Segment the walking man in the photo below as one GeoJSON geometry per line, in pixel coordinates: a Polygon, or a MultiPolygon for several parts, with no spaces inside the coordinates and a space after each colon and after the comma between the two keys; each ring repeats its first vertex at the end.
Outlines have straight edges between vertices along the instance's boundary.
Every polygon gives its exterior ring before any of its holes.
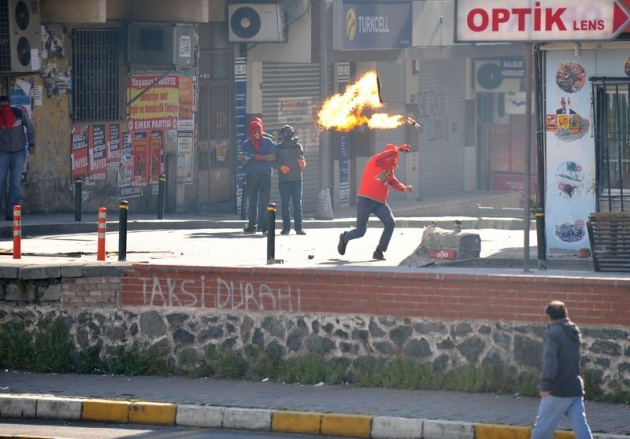
{"type": "Polygon", "coordinates": [[[279,182],[278,185],[281,198],[281,212],[283,225],[281,235],[288,235],[291,228],[291,217],[290,206],[292,201],[295,233],[299,235],[305,235],[303,228],[302,187],[302,170],[306,165],[303,148],[298,142],[294,129],[288,125],[284,125],[279,132],[278,140],[281,142],[276,145],[276,168],[280,171],[278,175],[279,182]]]}
{"type": "Polygon", "coordinates": [[[266,210],[270,200],[270,196],[272,169],[272,163],[276,158],[276,149],[274,141],[263,132],[263,122],[259,117],[253,117],[249,125],[249,136],[242,145],[241,161],[246,168],[246,185],[248,193],[248,225],[243,229],[246,234],[254,234],[257,230],[266,235],[268,228],[266,210]]]}
{"type": "Polygon", "coordinates": [[[409,152],[409,146],[405,144],[398,146],[389,143],[381,153],[376,154],[370,158],[365,167],[358,192],[356,228],[348,232],[344,232],[339,236],[338,250],[339,254],[344,255],[349,241],[355,239],[363,237],[366,233],[369,216],[373,214],[378,217],[384,226],[379,242],[373,254],[373,258],[377,260],[385,260],[384,253],[387,249],[392,236],[395,225],[395,220],[387,201],[390,186],[397,191],[409,193],[414,189],[411,185],[405,185],[396,178],[394,170],[398,165],[398,158],[400,151],[409,152]]]}
{"type": "MultiPolygon", "coordinates": [[[[30,155],[35,153],[35,139],[36,133],[34,125],[26,112],[10,105],[9,97],[0,95],[0,196],[4,198],[6,180],[9,175],[9,191],[5,206],[5,220],[13,221],[13,206],[20,204],[22,174],[27,152],[26,147],[28,145],[30,155]]],[[[0,207],[2,203],[2,198],[0,198],[0,207]]]]}
{"type": "Polygon", "coordinates": [[[547,328],[544,338],[543,357],[544,362],[542,377],[538,387],[541,399],[537,416],[530,439],[551,439],[558,424],[562,417],[566,417],[577,439],[592,439],[591,431],[586,419],[583,394],[584,390],[583,380],[580,375],[581,335],[579,328],[568,318],[567,308],[563,302],[557,301],[552,301],[547,306],[545,311],[552,322],[547,328]]]}

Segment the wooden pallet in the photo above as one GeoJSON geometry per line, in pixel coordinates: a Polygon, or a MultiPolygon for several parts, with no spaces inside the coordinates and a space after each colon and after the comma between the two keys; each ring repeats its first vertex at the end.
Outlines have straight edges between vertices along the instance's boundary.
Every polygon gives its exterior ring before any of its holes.
{"type": "Polygon", "coordinates": [[[630,212],[599,212],[590,214],[587,225],[594,267],[595,271],[630,272],[630,212]]]}

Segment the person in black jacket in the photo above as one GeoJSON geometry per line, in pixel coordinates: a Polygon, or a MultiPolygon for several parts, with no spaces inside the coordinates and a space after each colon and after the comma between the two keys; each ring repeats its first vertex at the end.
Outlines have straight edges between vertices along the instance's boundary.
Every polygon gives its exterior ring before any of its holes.
{"type": "Polygon", "coordinates": [[[567,308],[563,302],[557,301],[551,301],[547,306],[545,311],[552,322],[547,328],[544,338],[543,355],[544,363],[542,376],[538,389],[541,399],[537,416],[531,435],[531,439],[551,439],[558,424],[562,417],[566,417],[577,439],[592,439],[591,431],[586,419],[583,395],[584,391],[584,385],[580,374],[581,334],[579,329],[568,317],[567,308]]]}
{"type": "MultiPolygon", "coordinates": [[[[22,174],[27,152],[25,147],[28,145],[30,155],[35,153],[35,128],[27,113],[19,108],[11,107],[9,97],[0,95],[0,196],[4,196],[6,180],[9,174],[9,191],[5,209],[5,220],[13,220],[13,208],[20,203],[22,174]]],[[[0,207],[2,202],[0,197],[0,207]]]]}
{"type": "Polygon", "coordinates": [[[276,146],[276,159],[275,166],[279,171],[278,177],[279,181],[279,191],[281,198],[281,211],[283,226],[281,233],[283,235],[289,234],[291,227],[291,218],[290,207],[291,201],[293,206],[294,226],[297,235],[305,235],[303,228],[302,185],[302,170],[306,165],[303,148],[298,142],[294,129],[290,125],[285,125],[280,130],[278,136],[279,143],[276,146]]]}

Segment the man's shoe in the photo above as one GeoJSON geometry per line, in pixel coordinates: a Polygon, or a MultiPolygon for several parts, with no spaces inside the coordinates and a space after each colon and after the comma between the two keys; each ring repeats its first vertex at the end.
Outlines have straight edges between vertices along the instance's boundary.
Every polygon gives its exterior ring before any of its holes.
{"type": "Polygon", "coordinates": [[[283,230],[279,233],[282,235],[288,235],[290,231],[289,229],[281,229],[283,230]]]}
{"type": "Polygon", "coordinates": [[[244,233],[247,234],[254,234],[256,233],[256,229],[253,227],[245,227],[243,230],[244,233]]]}
{"type": "Polygon", "coordinates": [[[382,251],[378,249],[376,249],[373,254],[373,259],[378,260],[385,260],[385,258],[382,251]]]}
{"type": "Polygon", "coordinates": [[[296,230],[296,234],[299,235],[306,235],[306,232],[304,230],[300,229],[301,230],[296,230]]]}
{"type": "Polygon", "coordinates": [[[341,255],[344,255],[346,250],[347,243],[345,242],[344,238],[347,232],[343,232],[339,237],[338,249],[338,253],[341,255]]]}

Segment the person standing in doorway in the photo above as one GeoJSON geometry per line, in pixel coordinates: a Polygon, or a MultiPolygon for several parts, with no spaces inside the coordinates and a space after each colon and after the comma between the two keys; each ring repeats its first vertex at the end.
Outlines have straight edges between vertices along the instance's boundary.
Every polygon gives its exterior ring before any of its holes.
{"type": "Polygon", "coordinates": [[[541,399],[535,423],[531,435],[531,439],[551,439],[561,418],[566,417],[577,439],[592,439],[591,431],[586,419],[584,403],[584,385],[580,373],[581,341],[581,333],[578,327],[569,319],[567,308],[562,301],[551,301],[544,310],[551,321],[544,335],[543,358],[543,372],[538,388],[541,399]]]}
{"type": "Polygon", "coordinates": [[[263,121],[257,117],[253,117],[249,124],[249,135],[242,146],[241,160],[246,169],[246,185],[248,193],[248,223],[243,232],[253,234],[259,231],[266,235],[268,228],[266,210],[270,200],[270,195],[272,171],[272,163],[276,158],[276,151],[275,142],[263,132],[263,121]]]}
{"type": "Polygon", "coordinates": [[[373,258],[377,260],[385,260],[384,253],[387,249],[395,227],[395,220],[387,201],[390,186],[397,191],[408,193],[413,190],[413,186],[403,184],[396,178],[394,170],[398,165],[398,158],[400,151],[409,152],[409,145],[405,144],[399,146],[388,144],[381,153],[373,155],[365,166],[358,192],[356,228],[348,232],[344,232],[339,236],[338,249],[339,254],[344,255],[348,241],[363,237],[366,233],[369,216],[373,214],[378,217],[384,226],[379,242],[373,254],[373,258]]]}
{"type": "Polygon", "coordinates": [[[306,165],[303,148],[298,141],[293,127],[286,125],[280,129],[278,136],[279,143],[276,146],[276,160],[275,167],[279,170],[278,179],[279,191],[281,198],[281,213],[283,226],[281,232],[282,235],[288,235],[291,228],[291,213],[290,209],[291,203],[293,208],[294,226],[296,234],[301,235],[305,235],[303,228],[302,187],[302,170],[306,165]]]}
{"type": "Polygon", "coordinates": [[[22,175],[27,153],[27,144],[29,154],[35,154],[35,140],[36,132],[35,127],[26,111],[11,106],[9,96],[0,96],[0,195],[4,196],[7,177],[9,177],[9,189],[5,207],[5,220],[13,221],[13,206],[20,204],[22,175]]]}

